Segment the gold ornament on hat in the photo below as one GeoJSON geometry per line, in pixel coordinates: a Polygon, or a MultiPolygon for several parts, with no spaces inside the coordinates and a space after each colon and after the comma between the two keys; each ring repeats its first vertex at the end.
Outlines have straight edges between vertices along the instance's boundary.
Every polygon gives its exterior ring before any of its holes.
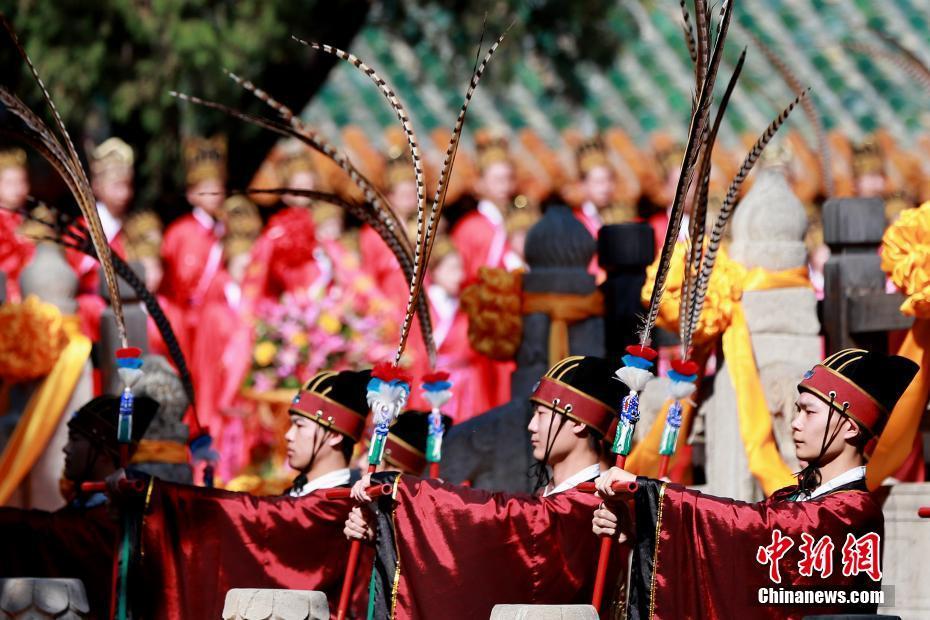
{"type": "Polygon", "coordinates": [[[162,239],[163,224],[157,214],[149,210],[134,212],[128,217],[122,228],[125,238],[126,251],[128,259],[159,258],[162,239]]]}
{"type": "Polygon", "coordinates": [[[287,185],[294,175],[302,172],[306,172],[316,175],[317,171],[315,166],[309,149],[300,145],[286,153],[276,167],[276,170],[280,183],[287,185]]]}
{"type": "Polygon", "coordinates": [[[506,163],[510,163],[510,159],[507,139],[500,135],[493,135],[486,133],[476,138],[477,164],[479,169],[482,173],[493,164],[502,162],[506,163]]]}
{"type": "Polygon", "coordinates": [[[396,146],[389,149],[385,172],[385,186],[389,191],[402,182],[416,181],[412,160],[409,156],[404,148],[400,146],[396,146]]]}
{"type": "Polygon", "coordinates": [[[880,147],[874,140],[870,139],[854,147],[852,164],[855,177],[860,177],[867,174],[884,174],[884,164],[880,147]]]}
{"type": "Polygon", "coordinates": [[[186,184],[191,186],[206,180],[218,180],[225,184],[227,173],[226,169],[227,149],[227,142],[224,136],[219,135],[212,138],[192,137],[184,140],[184,160],[186,171],[186,184]]]}
{"type": "Polygon", "coordinates": [[[19,148],[10,148],[8,149],[0,150],[0,171],[10,168],[25,168],[27,164],[27,156],[25,151],[19,148]]]}
{"type": "Polygon", "coordinates": [[[600,167],[610,167],[606,146],[601,135],[596,135],[581,143],[576,150],[576,156],[579,173],[582,178],[586,177],[593,169],[600,167]]]}
{"type": "Polygon", "coordinates": [[[91,152],[90,165],[92,176],[96,178],[105,177],[123,177],[133,175],[134,153],[132,148],[124,141],[116,137],[111,137],[100,144],[91,152]]]}
{"type": "Polygon", "coordinates": [[[252,246],[261,233],[263,224],[257,208],[252,202],[242,195],[235,195],[226,199],[223,204],[223,212],[225,216],[226,232],[223,239],[224,249],[227,258],[241,255],[250,251],[252,246]]]}

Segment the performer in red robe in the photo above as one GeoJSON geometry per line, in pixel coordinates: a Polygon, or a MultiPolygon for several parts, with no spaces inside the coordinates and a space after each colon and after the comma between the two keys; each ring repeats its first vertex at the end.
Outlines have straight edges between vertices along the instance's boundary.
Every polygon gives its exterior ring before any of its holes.
{"type": "Polygon", "coordinates": [[[26,153],[20,148],[0,150],[0,269],[6,276],[6,301],[11,302],[20,301],[19,276],[22,269],[32,258],[34,251],[34,245],[18,232],[23,218],[17,211],[25,206],[30,192],[26,153]]]}
{"type": "MultiPolygon", "coordinates": [[[[186,141],[184,155],[187,168],[187,199],[193,208],[192,212],[177,219],[166,230],[162,247],[164,275],[159,291],[179,310],[184,324],[176,327],[188,359],[193,360],[192,350],[193,336],[200,322],[200,314],[206,302],[224,299],[229,278],[223,260],[222,238],[225,231],[224,223],[219,219],[225,195],[226,169],[226,141],[220,137],[209,140],[194,138],[186,141]]],[[[195,383],[202,370],[195,366],[192,370],[195,383]]],[[[214,359],[219,358],[219,351],[214,359]]]]}
{"type": "MultiPolygon", "coordinates": [[[[864,454],[880,433],[891,410],[918,370],[917,365],[903,357],[878,355],[854,348],[838,352],[807,372],[798,387],[797,413],[792,426],[798,458],[806,464],[797,485],[780,490],[764,501],[755,504],[708,496],[682,487],[642,477],[614,468],[597,479],[598,492],[610,501],[612,482],[637,480],[638,488],[633,499],[633,522],[624,519],[620,529],[635,542],[629,607],[631,618],[769,618],[800,617],[813,613],[874,613],[875,604],[777,604],[802,588],[876,590],[880,584],[883,517],[880,506],[865,488],[864,454]]],[[[612,536],[617,533],[618,509],[613,502],[594,511],[594,533],[612,536]]]]}
{"type": "Polygon", "coordinates": [[[452,230],[452,240],[463,260],[466,284],[476,281],[478,269],[482,266],[516,268],[519,264],[506,265],[509,249],[505,216],[512,203],[516,187],[514,166],[509,158],[505,142],[501,139],[492,139],[478,146],[478,164],[480,171],[478,190],[480,197],[477,209],[465,215],[452,230]]]}
{"type": "MultiPolygon", "coordinates": [[[[595,498],[571,490],[581,482],[592,480],[598,474],[601,443],[615,416],[613,405],[621,396],[619,381],[612,380],[613,368],[605,359],[575,356],[564,359],[546,373],[530,400],[537,406],[528,428],[533,440],[534,456],[540,461],[540,497],[485,492],[402,476],[395,479],[395,497],[379,500],[375,518],[359,519],[366,513],[354,510],[346,529],[347,535],[376,542],[374,617],[415,618],[487,618],[496,603],[580,603],[590,600],[599,541],[588,533],[582,516],[597,504],[595,498]]],[[[358,497],[368,481],[364,476],[352,491],[358,497]]],[[[373,475],[379,482],[385,474],[373,475]]]]}
{"type": "MultiPolygon", "coordinates": [[[[90,617],[101,618],[109,617],[112,570],[118,522],[110,514],[112,509],[103,493],[86,493],[78,491],[66,507],[54,512],[8,508],[0,508],[0,537],[3,541],[3,551],[0,555],[0,577],[80,578],[84,584],[90,606],[90,617]]],[[[118,464],[117,424],[120,398],[113,396],[100,396],[83,405],[68,422],[68,441],[63,449],[66,455],[64,477],[76,490],[82,482],[103,480],[115,471],[118,464]]],[[[157,412],[158,403],[148,397],[136,397],[134,407],[130,453],[134,452],[140,440],[157,412]]]]}

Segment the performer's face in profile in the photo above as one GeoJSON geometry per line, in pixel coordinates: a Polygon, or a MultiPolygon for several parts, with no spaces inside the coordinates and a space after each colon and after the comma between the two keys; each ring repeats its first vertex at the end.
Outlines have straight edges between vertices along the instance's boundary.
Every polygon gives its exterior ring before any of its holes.
{"type": "Polygon", "coordinates": [[[802,392],[796,402],[796,413],[791,425],[797,458],[803,461],[812,461],[817,459],[820,454],[825,435],[833,440],[828,444],[821,460],[821,464],[829,462],[842,452],[857,435],[858,431],[854,423],[847,417],[836,412],[829,416],[829,404],[808,392],[802,392]],[[829,417],[829,430],[827,427],[829,417]]]}
{"type": "Polygon", "coordinates": [[[311,465],[311,462],[327,440],[327,435],[332,435],[323,426],[302,416],[290,415],[291,424],[285,436],[288,462],[289,466],[295,470],[302,471],[311,465]]]}
{"type": "Polygon", "coordinates": [[[551,407],[537,405],[528,427],[534,458],[539,461],[546,459],[548,464],[552,465],[563,460],[574,451],[586,446],[587,439],[586,426],[553,411],[551,407]],[[545,450],[551,445],[547,460],[545,450]]]}
{"type": "Polygon", "coordinates": [[[64,474],[65,478],[74,482],[81,482],[89,480],[102,480],[115,471],[115,464],[107,453],[95,449],[90,440],[81,433],[69,431],[68,440],[63,450],[65,455],[64,474]]]}

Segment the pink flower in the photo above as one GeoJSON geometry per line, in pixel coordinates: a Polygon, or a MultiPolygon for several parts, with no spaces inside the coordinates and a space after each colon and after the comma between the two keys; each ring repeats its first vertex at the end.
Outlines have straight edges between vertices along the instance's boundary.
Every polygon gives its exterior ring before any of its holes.
{"type": "Polygon", "coordinates": [[[254,382],[253,386],[256,391],[263,392],[272,390],[275,386],[275,384],[266,373],[256,373],[254,376],[254,382]]]}

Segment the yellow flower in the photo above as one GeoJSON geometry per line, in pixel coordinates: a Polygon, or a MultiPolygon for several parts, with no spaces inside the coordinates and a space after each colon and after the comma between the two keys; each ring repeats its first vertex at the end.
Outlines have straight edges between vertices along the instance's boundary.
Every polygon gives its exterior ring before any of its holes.
{"type": "Polygon", "coordinates": [[[321,328],[329,334],[337,334],[341,329],[341,324],[337,317],[329,313],[324,312],[319,317],[318,323],[321,328]]]}
{"type": "Polygon", "coordinates": [[[296,347],[301,348],[308,344],[308,339],[305,333],[300,331],[294,333],[290,339],[290,343],[296,347]]]}
{"type": "Polygon", "coordinates": [[[277,348],[274,343],[268,341],[264,341],[256,345],[253,354],[255,362],[261,367],[266,367],[271,364],[277,351],[277,348]]]}

